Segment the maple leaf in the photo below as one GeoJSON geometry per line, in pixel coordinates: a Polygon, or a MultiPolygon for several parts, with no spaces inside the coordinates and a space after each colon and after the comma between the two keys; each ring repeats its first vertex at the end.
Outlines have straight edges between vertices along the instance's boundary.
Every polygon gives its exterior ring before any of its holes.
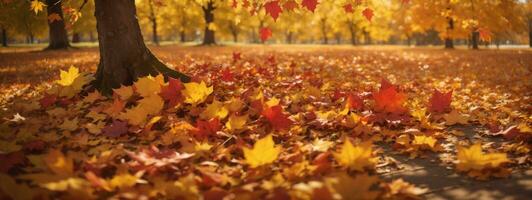
{"type": "Polygon", "coordinates": [[[283,3],[283,8],[287,11],[291,11],[298,7],[298,5],[295,0],[287,0],[289,1],[285,1],[284,5],[283,3]]]}
{"type": "Polygon", "coordinates": [[[53,14],[48,15],[48,19],[49,23],[53,23],[55,21],[62,21],[62,19],[59,14],[55,13],[51,13],[53,14]]]}
{"type": "Polygon", "coordinates": [[[386,184],[386,188],[387,192],[385,198],[391,199],[395,199],[394,197],[398,198],[399,199],[418,199],[420,195],[425,193],[429,190],[425,188],[419,188],[412,184],[407,182],[402,179],[396,179],[390,183],[386,184]]]}
{"type": "Polygon", "coordinates": [[[353,94],[349,94],[346,99],[346,106],[348,109],[357,110],[358,110],[362,109],[363,105],[363,101],[361,97],[360,99],[360,96],[353,94]]]}
{"type": "Polygon", "coordinates": [[[478,28],[477,31],[479,32],[479,36],[481,41],[490,42],[491,42],[491,36],[492,34],[490,30],[486,28],[478,28]]]}
{"type": "Polygon", "coordinates": [[[269,39],[272,35],[272,30],[267,27],[265,27],[260,29],[260,37],[262,42],[264,42],[269,39]]]}
{"type": "Polygon", "coordinates": [[[60,70],[60,80],[55,81],[60,85],[65,86],[69,86],[73,84],[74,82],[80,75],[78,68],[72,66],[66,71],[60,70]]]}
{"type": "Polygon", "coordinates": [[[358,171],[363,172],[365,168],[373,168],[375,164],[375,158],[373,158],[373,152],[371,146],[373,145],[369,142],[365,142],[355,146],[347,139],[346,139],[339,153],[334,153],[334,155],[339,164],[349,169],[358,171]]]}
{"type": "Polygon", "coordinates": [[[197,137],[201,139],[207,138],[209,136],[217,134],[215,133],[221,130],[221,126],[222,126],[219,119],[218,118],[214,118],[207,121],[201,120],[197,120],[195,129],[191,130],[192,133],[197,137]]]}
{"type": "Polygon", "coordinates": [[[284,114],[281,106],[279,105],[275,105],[277,106],[269,107],[263,110],[261,114],[265,117],[275,130],[285,130],[289,128],[292,125],[293,121],[289,119],[288,119],[287,115],[284,114]]]}
{"type": "Polygon", "coordinates": [[[168,102],[169,106],[169,107],[173,107],[177,105],[179,102],[183,101],[183,97],[182,96],[181,91],[183,88],[183,86],[180,80],[169,77],[168,80],[168,85],[161,88],[161,92],[160,95],[164,100],[168,102]]]}
{"type": "Polygon", "coordinates": [[[444,115],[443,118],[444,118],[446,122],[444,123],[447,125],[464,124],[468,124],[468,120],[469,120],[467,116],[460,114],[457,110],[453,110],[449,113],[444,115]]]}
{"type": "Polygon", "coordinates": [[[374,11],[370,8],[367,8],[362,11],[362,14],[370,23],[374,15],[374,11]]]}
{"type": "Polygon", "coordinates": [[[102,129],[103,135],[110,137],[119,137],[119,136],[127,133],[128,131],[127,122],[123,122],[119,120],[113,120],[113,122],[107,126],[102,129]]]}
{"type": "Polygon", "coordinates": [[[264,165],[272,163],[277,159],[280,153],[282,148],[279,146],[275,147],[275,144],[272,138],[272,135],[267,135],[267,136],[259,140],[254,144],[252,149],[244,147],[243,150],[246,163],[250,165],[251,168],[255,168],[264,165]]]}
{"type": "Polygon", "coordinates": [[[204,111],[200,114],[200,118],[205,120],[208,119],[214,118],[218,118],[222,120],[228,115],[228,110],[221,101],[214,100],[213,103],[208,105],[204,111]]]}
{"type": "Polygon", "coordinates": [[[117,95],[120,99],[125,100],[129,99],[133,94],[134,92],[132,87],[130,86],[121,86],[121,87],[117,89],[113,89],[114,94],[117,95]]]}
{"type": "Polygon", "coordinates": [[[228,82],[230,82],[234,81],[234,76],[232,72],[228,69],[224,69],[223,71],[222,69],[221,76],[221,80],[228,82]]]}
{"type": "Polygon", "coordinates": [[[435,89],[432,95],[432,96],[429,100],[429,111],[438,113],[439,112],[444,112],[451,108],[450,107],[452,95],[452,90],[446,93],[443,93],[435,89]]]}
{"type": "Polygon", "coordinates": [[[161,97],[157,95],[152,95],[154,96],[149,96],[139,100],[138,108],[143,110],[147,114],[155,115],[156,114],[160,113],[164,106],[164,102],[162,98],[161,97]]]}
{"type": "Polygon", "coordinates": [[[485,169],[495,169],[500,168],[502,164],[510,162],[509,161],[505,153],[483,153],[482,148],[480,143],[477,143],[469,147],[461,146],[457,148],[457,162],[456,167],[457,171],[464,172],[469,172],[468,175],[482,178],[489,175],[487,170],[486,172],[485,169]]]}
{"type": "Polygon", "coordinates": [[[317,6],[318,2],[318,0],[303,0],[301,3],[301,5],[309,10],[309,11],[314,12],[317,6]]]}
{"type": "Polygon", "coordinates": [[[247,115],[241,116],[231,115],[226,123],[226,128],[229,130],[238,130],[244,128],[247,121],[248,117],[247,115]]]}
{"type": "Polygon", "coordinates": [[[39,13],[39,12],[43,10],[43,9],[46,5],[42,2],[38,0],[32,0],[30,6],[30,10],[34,11],[36,15],[37,14],[39,13]]]}
{"type": "Polygon", "coordinates": [[[71,176],[74,172],[74,166],[72,158],[69,155],[68,157],[63,154],[60,150],[52,149],[45,155],[43,159],[47,167],[53,172],[58,175],[67,176],[71,176]]]}
{"type": "Polygon", "coordinates": [[[414,138],[413,142],[412,140],[412,145],[420,149],[425,149],[434,151],[438,151],[439,149],[437,145],[436,146],[437,141],[438,140],[431,136],[419,135],[415,135],[414,138]]]}
{"type": "Polygon", "coordinates": [[[185,88],[186,89],[182,90],[182,94],[185,98],[185,102],[194,105],[196,105],[205,101],[208,96],[213,92],[213,87],[207,87],[205,83],[202,81],[201,83],[197,83],[193,82],[184,84],[185,88]]]}
{"type": "Polygon", "coordinates": [[[147,76],[140,78],[139,79],[139,80],[134,83],[134,87],[135,87],[137,93],[139,93],[142,97],[146,97],[155,95],[159,94],[161,90],[161,86],[164,82],[164,78],[160,73],[157,77],[147,76]]]}
{"type": "Polygon", "coordinates": [[[41,107],[45,109],[53,105],[57,102],[57,96],[53,94],[45,94],[44,97],[39,100],[41,107]]]}
{"type": "Polygon", "coordinates": [[[396,88],[394,87],[388,87],[384,89],[381,88],[378,92],[374,93],[373,94],[373,98],[375,101],[375,110],[383,112],[382,111],[391,113],[400,114],[404,113],[407,110],[402,106],[405,102],[406,98],[405,94],[401,92],[397,92],[396,88]]]}
{"type": "Polygon", "coordinates": [[[342,197],[342,199],[351,200],[370,200],[377,199],[379,192],[371,189],[379,182],[379,178],[376,176],[370,176],[366,174],[360,174],[353,178],[344,172],[345,173],[339,173],[333,174],[329,177],[325,178],[325,183],[329,189],[333,191],[342,197]]]}
{"type": "Polygon", "coordinates": [[[79,72],[78,68],[71,66],[68,71],[69,72],[61,70],[60,71],[60,80],[55,81],[61,86],[62,86],[59,90],[59,96],[71,98],[72,97],[81,91],[82,87],[88,83],[92,80],[92,76],[87,73],[79,73],[79,72]]]}
{"type": "Polygon", "coordinates": [[[240,52],[233,52],[232,56],[233,60],[233,62],[236,62],[242,59],[242,56],[240,52]]]}
{"type": "Polygon", "coordinates": [[[349,4],[345,4],[343,7],[345,12],[348,13],[352,13],[354,12],[352,4],[348,3],[349,4]]]}
{"type": "Polygon", "coordinates": [[[270,1],[266,3],[265,3],[264,7],[267,14],[268,14],[276,21],[279,16],[279,15],[282,11],[281,6],[280,8],[279,1],[277,0],[273,0],[275,1],[270,1]]]}

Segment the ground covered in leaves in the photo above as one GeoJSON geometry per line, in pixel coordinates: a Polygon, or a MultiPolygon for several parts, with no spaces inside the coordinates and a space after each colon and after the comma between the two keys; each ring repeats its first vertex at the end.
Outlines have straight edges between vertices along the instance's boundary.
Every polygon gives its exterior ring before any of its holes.
{"type": "Polygon", "coordinates": [[[124,86],[107,98],[96,92],[83,92],[83,85],[90,82],[98,61],[97,49],[92,48],[52,52],[3,49],[0,55],[0,105],[1,109],[0,140],[0,199],[161,199],[415,199],[419,198],[440,199],[456,198],[465,199],[525,199],[531,195],[532,185],[530,165],[531,118],[532,50],[486,50],[482,51],[398,48],[390,47],[272,46],[197,47],[154,47],[155,54],[171,66],[194,77],[194,82],[184,84],[172,79],[165,81],[161,76],[141,78],[132,86],[124,86]]]}

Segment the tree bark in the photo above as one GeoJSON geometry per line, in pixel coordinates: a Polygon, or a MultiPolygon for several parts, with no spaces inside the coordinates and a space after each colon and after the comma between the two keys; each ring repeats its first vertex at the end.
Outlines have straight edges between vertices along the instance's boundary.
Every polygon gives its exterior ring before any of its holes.
{"type": "Polygon", "coordinates": [[[180,33],[180,42],[182,43],[186,42],[186,34],[184,30],[181,30],[180,33]]]}
{"type": "Polygon", "coordinates": [[[79,32],[74,32],[72,35],[72,43],[79,43],[81,41],[81,37],[79,32]]]}
{"type": "Polygon", "coordinates": [[[322,39],[322,43],[324,44],[328,44],[328,40],[326,26],[326,18],[322,18],[321,21],[321,25],[322,39]]]}
{"type": "Polygon", "coordinates": [[[203,6],[202,9],[204,13],[205,27],[203,44],[206,45],[211,45],[216,44],[215,37],[215,32],[209,28],[209,25],[214,22],[214,15],[213,11],[215,10],[214,2],[212,1],[210,1],[206,4],[208,5],[203,6]]]}
{"type": "Polygon", "coordinates": [[[169,68],[154,56],[144,43],[139,24],[136,15],[135,0],[95,0],[95,15],[97,22],[97,29],[99,42],[100,58],[100,62],[96,74],[96,78],[92,85],[103,94],[108,95],[112,94],[112,89],[120,87],[122,85],[130,85],[140,77],[150,75],[154,76],[161,73],[167,77],[179,78],[184,82],[190,81],[190,77],[169,68]]]}
{"type": "Polygon", "coordinates": [[[453,49],[454,47],[454,45],[452,37],[450,35],[450,30],[451,32],[454,28],[454,21],[453,19],[449,17],[448,20],[447,35],[445,39],[445,49],[453,49]]]}
{"type": "Polygon", "coordinates": [[[54,14],[58,14],[61,18],[61,20],[55,20],[51,22],[48,19],[49,33],[49,45],[46,49],[50,50],[59,49],[65,49],[70,47],[67,32],[65,26],[65,21],[63,17],[62,0],[46,0],[47,10],[48,15],[54,14]]]}
{"type": "Polygon", "coordinates": [[[159,45],[159,42],[157,30],[157,19],[155,13],[155,11],[153,5],[153,0],[150,0],[149,2],[150,16],[150,20],[152,24],[152,40],[154,44],[159,45]]]}
{"type": "Polygon", "coordinates": [[[292,44],[293,40],[293,33],[292,31],[288,31],[286,35],[286,43],[291,44],[292,44]]]}
{"type": "Polygon", "coordinates": [[[352,21],[348,21],[350,22],[348,23],[351,36],[351,43],[352,45],[356,45],[357,44],[356,35],[356,30],[355,25],[352,21]]]}
{"type": "Polygon", "coordinates": [[[471,37],[472,47],[473,49],[478,50],[479,48],[479,40],[480,34],[477,30],[473,30],[475,31],[472,31],[472,39],[471,37]]]}
{"type": "Polygon", "coordinates": [[[3,26],[2,29],[2,45],[3,47],[7,47],[8,45],[7,31],[3,26]]]}
{"type": "Polygon", "coordinates": [[[365,45],[367,45],[371,44],[371,37],[369,32],[364,30],[364,39],[365,45]]]}

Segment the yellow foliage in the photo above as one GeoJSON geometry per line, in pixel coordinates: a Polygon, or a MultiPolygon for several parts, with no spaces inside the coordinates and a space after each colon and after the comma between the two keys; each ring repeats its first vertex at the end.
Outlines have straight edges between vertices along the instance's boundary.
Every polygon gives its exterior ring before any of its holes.
{"type": "Polygon", "coordinates": [[[208,96],[213,92],[213,87],[207,87],[205,83],[202,81],[201,83],[197,83],[193,82],[184,84],[185,89],[181,92],[185,98],[185,102],[194,105],[196,105],[205,101],[208,96]]]}
{"type": "Polygon", "coordinates": [[[364,171],[364,168],[373,168],[375,164],[375,158],[373,158],[371,144],[370,142],[365,142],[355,146],[347,139],[346,139],[339,153],[335,153],[334,155],[339,164],[352,170],[360,171],[364,171]]]}
{"type": "Polygon", "coordinates": [[[244,147],[243,151],[246,163],[250,165],[250,167],[255,168],[264,165],[272,163],[277,159],[281,151],[281,147],[275,147],[275,145],[271,135],[269,135],[257,141],[254,145],[252,149],[244,147]]]}

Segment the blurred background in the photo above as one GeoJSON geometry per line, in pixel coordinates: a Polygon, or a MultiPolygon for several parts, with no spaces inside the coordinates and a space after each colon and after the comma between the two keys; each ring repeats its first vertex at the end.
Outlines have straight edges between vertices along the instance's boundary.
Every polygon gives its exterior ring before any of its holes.
{"type": "MultiPolygon", "coordinates": [[[[232,0],[136,0],[137,13],[145,41],[155,45],[161,45],[181,43],[189,45],[204,44],[264,43],[271,44],[281,43],[285,44],[382,45],[444,46],[447,40],[452,40],[455,46],[469,47],[476,31],[480,34],[481,39],[480,44],[481,48],[516,47],[528,47],[532,36],[532,1],[522,0],[381,0],[368,1],[365,5],[352,5],[342,1],[321,1],[314,13],[305,9],[295,9],[289,12],[284,4],[282,13],[276,21],[263,9],[251,10],[240,5],[236,6],[232,0]],[[261,39],[261,31],[264,27],[272,31],[272,36],[265,43],[261,39]],[[371,13],[364,12],[366,7],[372,7],[371,13]]],[[[2,34],[2,46],[46,45],[48,41],[48,22],[56,20],[64,20],[71,44],[75,46],[93,46],[98,44],[93,1],[73,0],[63,1],[63,18],[44,12],[37,13],[30,11],[31,1],[21,0],[0,0],[0,23],[2,34]]]]}

